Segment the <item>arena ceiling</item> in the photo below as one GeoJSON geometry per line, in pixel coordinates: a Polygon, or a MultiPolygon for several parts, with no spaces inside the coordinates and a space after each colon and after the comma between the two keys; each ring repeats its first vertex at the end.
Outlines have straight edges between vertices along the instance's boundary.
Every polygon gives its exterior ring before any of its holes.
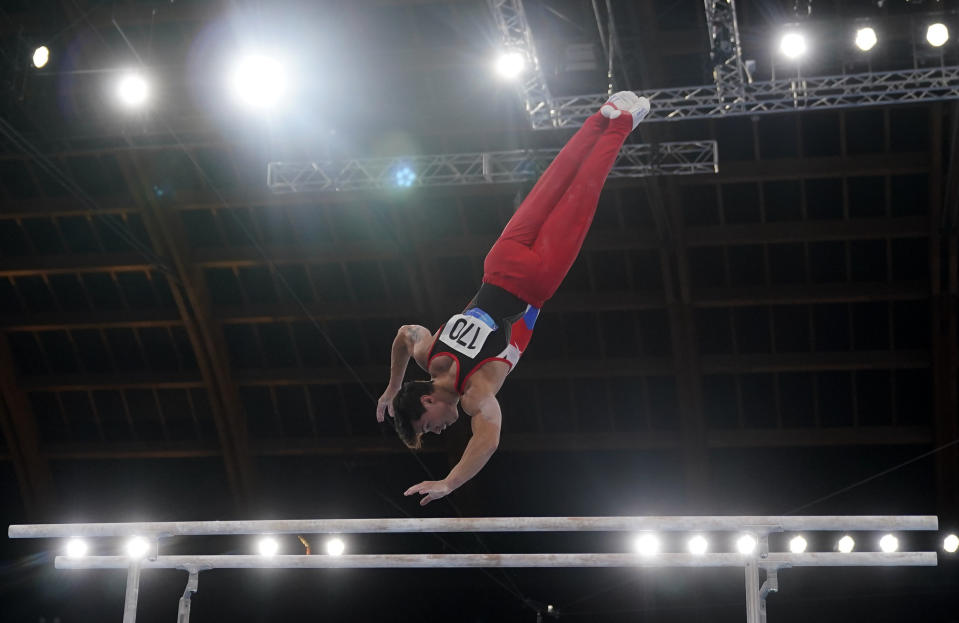
{"type": "MultiPolygon", "coordinates": [[[[0,16],[2,103],[0,107],[0,486],[6,523],[319,517],[691,514],[938,514],[945,528],[959,518],[959,453],[954,445],[838,494],[832,494],[959,438],[956,389],[959,168],[956,103],[948,101],[643,124],[630,142],[716,140],[720,165],[717,174],[611,180],[580,259],[541,317],[530,349],[500,394],[504,420],[501,448],[481,475],[446,500],[422,508],[401,493],[420,480],[442,476],[457,460],[469,436],[467,417],[415,458],[374,417],[375,400],[389,379],[389,345],[400,324],[438,325],[469,301],[481,279],[483,256],[529,186],[517,184],[275,195],[265,186],[268,161],[559,148],[572,130],[532,131],[515,92],[488,72],[498,35],[486,2],[394,0],[329,3],[20,1],[5,3],[0,16]],[[271,119],[244,117],[218,90],[219,50],[246,37],[251,24],[301,43],[301,99],[271,119]],[[139,63],[160,85],[147,112],[118,113],[104,84],[113,71],[139,63]],[[51,66],[36,72],[25,61],[41,41],[52,50],[51,66]]],[[[578,620],[739,620],[742,575],[614,570],[456,572],[344,571],[217,575],[201,580],[193,620],[329,617],[334,620],[533,620],[546,602],[578,620]]],[[[862,574],[790,571],[768,609],[776,622],[857,614],[875,620],[905,620],[921,601],[931,621],[955,617],[957,564],[944,559],[937,570],[862,574]]],[[[613,3],[615,85],[636,90],[706,84],[711,80],[703,7],[695,0],[613,3]]],[[[58,573],[34,543],[5,543],[2,591],[17,621],[119,619],[123,577],[58,573]]],[[[609,81],[604,48],[610,22],[605,2],[530,0],[524,3],[547,81],[556,96],[605,92],[609,81]]],[[[889,45],[872,57],[876,69],[900,69],[923,15],[950,9],[944,4],[836,2],[815,4],[811,21],[835,26],[867,15],[887,26],[889,45]]],[[[546,537],[390,538],[367,535],[350,543],[351,551],[621,550],[628,535],[551,540],[546,537]]],[[[737,5],[744,52],[764,74],[773,70],[768,40],[776,26],[795,19],[793,2],[744,1],[737,5]]],[[[170,574],[145,586],[140,620],[171,619],[182,578],[170,574]]],[[[835,40],[805,71],[822,74],[872,70],[835,40]]],[[[938,57],[918,56],[920,63],[959,64],[954,42],[938,57]]],[[[224,553],[249,547],[238,541],[210,541],[224,553]]]]}

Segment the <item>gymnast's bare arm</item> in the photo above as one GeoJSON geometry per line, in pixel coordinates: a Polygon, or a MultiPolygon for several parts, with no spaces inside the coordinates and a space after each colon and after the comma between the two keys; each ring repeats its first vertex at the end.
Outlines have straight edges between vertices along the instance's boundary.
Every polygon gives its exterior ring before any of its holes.
{"type": "Polygon", "coordinates": [[[392,345],[391,354],[391,372],[389,384],[377,403],[376,417],[379,422],[384,421],[388,409],[390,417],[394,417],[392,401],[401,388],[408,361],[412,357],[422,369],[427,370],[428,365],[427,356],[434,337],[429,330],[419,325],[403,325],[398,331],[392,345]]]}
{"type": "Polygon", "coordinates": [[[497,448],[499,443],[502,416],[500,406],[495,396],[490,393],[472,398],[467,391],[462,400],[463,410],[471,415],[472,435],[460,460],[442,481],[425,481],[410,488],[405,492],[406,496],[417,494],[424,495],[419,504],[424,506],[434,500],[444,497],[475,476],[486,464],[497,448]]]}

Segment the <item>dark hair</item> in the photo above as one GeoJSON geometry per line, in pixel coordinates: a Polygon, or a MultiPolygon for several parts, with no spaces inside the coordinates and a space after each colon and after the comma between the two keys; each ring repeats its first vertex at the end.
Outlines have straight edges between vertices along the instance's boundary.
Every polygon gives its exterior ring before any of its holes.
{"type": "Polygon", "coordinates": [[[428,381],[411,381],[404,383],[400,391],[393,400],[393,407],[395,415],[393,419],[394,427],[398,435],[407,447],[414,449],[420,449],[422,435],[414,432],[414,423],[419,420],[425,412],[425,408],[420,400],[422,396],[432,394],[434,388],[433,381],[428,381]]]}

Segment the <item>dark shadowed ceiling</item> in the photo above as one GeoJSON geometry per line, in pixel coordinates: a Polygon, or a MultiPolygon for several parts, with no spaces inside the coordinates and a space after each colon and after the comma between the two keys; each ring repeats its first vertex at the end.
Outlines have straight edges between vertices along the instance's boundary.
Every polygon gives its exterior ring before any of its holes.
{"type": "MultiPolygon", "coordinates": [[[[531,131],[515,92],[488,72],[498,35],[485,1],[360,0],[350,2],[6,1],[0,12],[0,498],[6,523],[261,518],[704,514],[939,514],[943,528],[955,528],[959,514],[959,453],[956,446],[932,452],[957,438],[957,107],[949,101],[642,125],[631,142],[717,140],[718,174],[627,179],[608,183],[581,257],[537,324],[531,347],[499,395],[504,415],[501,448],[480,475],[446,500],[422,508],[401,493],[413,483],[446,475],[468,440],[468,417],[416,457],[374,419],[375,402],[389,378],[389,344],[402,323],[437,327],[471,298],[481,279],[483,256],[529,186],[519,184],[273,195],[266,186],[267,161],[559,148],[572,130],[531,131]],[[242,115],[221,92],[218,75],[226,50],[259,37],[299,46],[300,98],[269,120],[242,115]],[[118,112],[106,87],[118,68],[146,66],[158,86],[149,112],[118,112]],[[40,42],[51,47],[51,65],[28,71],[28,57],[40,42]]],[[[741,570],[508,570],[213,571],[201,575],[192,620],[534,621],[546,603],[578,621],[736,621],[744,618],[741,570]]],[[[769,621],[953,621],[959,612],[957,563],[944,554],[935,569],[785,570],[769,603],[769,621]]],[[[940,12],[959,28],[948,2],[835,2],[816,2],[809,18],[827,45],[802,71],[821,75],[959,62],[954,41],[937,57],[913,44],[927,14],[940,12]],[[888,38],[867,64],[836,33],[859,17],[873,17],[888,38]]],[[[703,5],[695,0],[613,1],[615,86],[637,90],[708,84],[711,78],[703,5]]],[[[54,571],[55,542],[5,541],[0,581],[6,621],[120,620],[124,573],[54,571]]],[[[610,32],[606,2],[529,0],[524,2],[548,83],[556,95],[603,93],[609,81],[600,33],[610,32]]],[[[353,536],[349,552],[628,551],[630,534],[353,536]]],[[[795,70],[774,63],[770,42],[778,26],[807,14],[805,3],[743,0],[738,7],[744,52],[764,79],[795,70]]],[[[185,578],[180,571],[144,575],[140,621],[172,620],[185,578]]],[[[240,539],[171,542],[176,552],[244,553],[251,543],[240,539]]],[[[938,548],[937,534],[902,539],[918,550],[938,548]]],[[[282,550],[299,554],[303,547],[290,536],[282,550]]],[[[112,553],[120,544],[104,541],[96,553],[112,553]]]]}

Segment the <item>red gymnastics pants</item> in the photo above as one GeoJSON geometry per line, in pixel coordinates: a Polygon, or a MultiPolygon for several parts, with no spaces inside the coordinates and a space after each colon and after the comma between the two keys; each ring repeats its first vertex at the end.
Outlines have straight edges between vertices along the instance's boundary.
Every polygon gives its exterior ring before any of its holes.
{"type": "Polygon", "coordinates": [[[485,259],[483,281],[502,288],[539,309],[557,290],[577,257],[592,221],[603,185],[627,136],[632,129],[632,119],[627,113],[611,121],[598,112],[590,117],[555,158],[515,213],[485,259]]]}

